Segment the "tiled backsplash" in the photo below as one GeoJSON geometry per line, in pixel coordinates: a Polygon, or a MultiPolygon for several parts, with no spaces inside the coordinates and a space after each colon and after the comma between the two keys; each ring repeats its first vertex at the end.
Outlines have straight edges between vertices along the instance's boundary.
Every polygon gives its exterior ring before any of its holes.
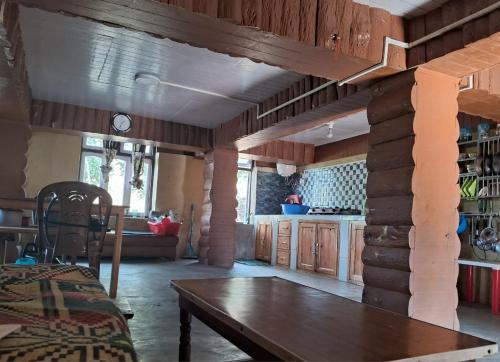
{"type": "Polygon", "coordinates": [[[295,191],[303,197],[303,203],[310,206],[325,207],[355,208],[364,211],[366,196],[367,171],[365,160],[351,163],[322,168],[304,170],[299,185],[295,191]]]}
{"type": "Polygon", "coordinates": [[[262,172],[258,171],[257,174],[256,197],[256,206],[255,215],[272,215],[281,214],[281,205],[284,201],[287,195],[292,194],[293,190],[286,183],[284,178],[276,173],[262,172]]]}

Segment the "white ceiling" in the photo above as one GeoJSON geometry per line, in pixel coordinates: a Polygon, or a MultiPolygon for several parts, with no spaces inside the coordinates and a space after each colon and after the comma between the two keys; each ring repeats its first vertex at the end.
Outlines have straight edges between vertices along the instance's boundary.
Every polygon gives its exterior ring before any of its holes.
{"type": "Polygon", "coordinates": [[[137,72],[148,72],[157,74],[162,80],[254,102],[264,100],[301,79],[301,75],[242,58],[236,58],[164,39],[158,39],[144,33],[134,32],[120,28],[106,26],[87,20],[21,7],[21,25],[27,58],[30,85],[35,99],[79,105],[212,128],[246,110],[250,105],[165,85],[147,86],[134,83],[137,72]]]}
{"type": "Polygon", "coordinates": [[[314,128],[283,138],[283,140],[297,142],[312,144],[318,146],[350,138],[369,133],[370,127],[368,123],[366,111],[361,111],[333,121],[333,138],[327,138],[328,130],[328,124],[327,124],[314,128]]]}
{"type": "MultiPolygon", "coordinates": [[[[438,7],[449,0],[353,0],[358,3],[380,8],[390,11],[394,15],[403,16],[407,18],[411,18],[420,15],[424,14],[438,7]]],[[[470,1],[477,1],[475,0],[467,0],[470,1]]]]}

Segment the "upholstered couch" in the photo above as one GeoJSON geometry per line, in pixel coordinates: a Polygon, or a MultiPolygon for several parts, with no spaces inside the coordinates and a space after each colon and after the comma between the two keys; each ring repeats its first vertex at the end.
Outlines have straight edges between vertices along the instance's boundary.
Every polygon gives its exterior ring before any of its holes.
{"type": "MultiPolygon", "coordinates": [[[[132,218],[126,217],[124,221],[124,232],[121,257],[162,257],[174,260],[176,255],[176,247],[179,240],[177,236],[158,236],[150,233],[147,223],[147,219],[143,218],[132,218]]],[[[110,257],[113,255],[114,243],[114,235],[108,234],[105,240],[102,257],[110,257]]],[[[114,223],[114,220],[110,220],[111,227],[114,223]]]]}

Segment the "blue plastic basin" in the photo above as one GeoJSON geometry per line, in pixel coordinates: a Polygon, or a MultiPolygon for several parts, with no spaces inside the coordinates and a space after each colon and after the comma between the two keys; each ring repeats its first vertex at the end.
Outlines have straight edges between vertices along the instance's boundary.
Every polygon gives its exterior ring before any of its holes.
{"type": "Polygon", "coordinates": [[[309,206],[296,204],[281,204],[283,214],[286,215],[294,215],[301,214],[299,215],[307,214],[310,208],[309,206]]]}

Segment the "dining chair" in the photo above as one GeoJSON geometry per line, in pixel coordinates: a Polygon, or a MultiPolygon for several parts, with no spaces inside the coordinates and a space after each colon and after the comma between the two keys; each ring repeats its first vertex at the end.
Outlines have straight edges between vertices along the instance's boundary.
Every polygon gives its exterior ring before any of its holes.
{"type": "Polygon", "coordinates": [[[83,256],[88,256],[89,265],[99,276],[100,268],[100,258],[111,212],[112,199],[107,191],[96,186],[81,182],[58,182],[44,187],[37,195],[37,209],[36,213],[39,231],[37,241],[37,246],[40,253],[40,257],[44,263],[67,263],[68,257],[72,265],[76,264],[77,258],[83,256]]]}

